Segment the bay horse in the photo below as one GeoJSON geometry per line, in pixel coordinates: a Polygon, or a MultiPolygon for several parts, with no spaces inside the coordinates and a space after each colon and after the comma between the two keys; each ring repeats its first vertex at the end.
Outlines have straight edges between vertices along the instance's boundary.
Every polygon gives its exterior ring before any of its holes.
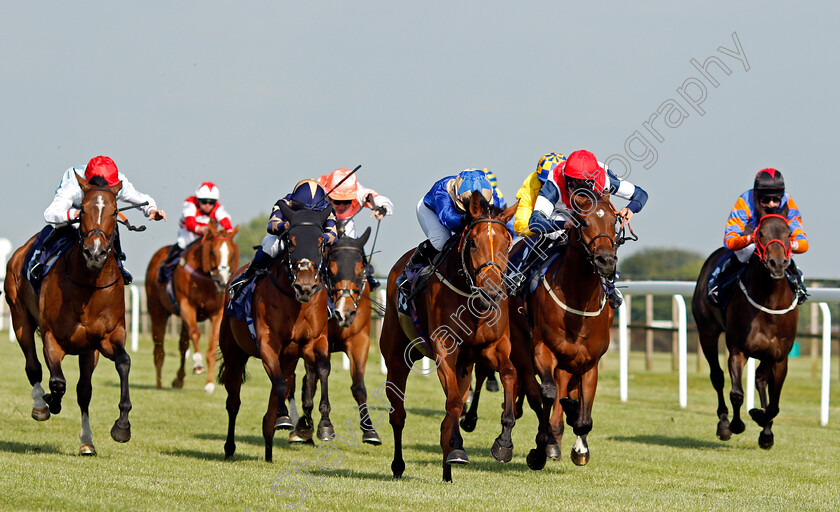
{"type": "MultiPolygon", "coordinates": [[[[617,215],[606,193],[600,196],[593,192],[580,191],[573,195],[572,206],[574,228],[567,230],[568,245],[564,253],[549,265],[538,287],[526,298],[527,319],[533,347],[534,369],[540,377],[542,403],[535,449],[531,450],[525,461],[532,470],[541,470],[545,465],[547,456],[557,457],[563,431],[563,413],[577,438],[571,452],[572,461],[577,465],[587,465],[591,456],[586,438],[593,425],[591,413],[598,381],[598,363],[609,347],[613,310],[606,304],[607,298],[599,276],[611,276],[616,271],[618,246],[624,242],[623,233],[616,230],[617,215]]],[[[522,329],[512,329],[513,343],[521,343],[522,329]]]]}
{"type": "Polygon", "coordinates": [[[185,248],[171,276],[177,306],[173,305],[167,292],[167,284],[158,281],[158,272],[166,257],[169,245],[159,249],[152,257],[147,269],[145,283],[149,313],[151,318],[157,389],[161,389],[161,374],[164,358],[164,340],[167,321],[171,315],[181,316],[180,346],[180,366],[172,383],[173,388],[182,388],[184,383],[186,352],[191,340],[196,366],[194,373],[199,374],[205,371],[199,348],[200,330],[197,323],[210,319],[207,355],[207,379],[204,388],[209,394],[214,391],[214,370],[217,356],[219,327],[223,313],[225,287],[232,274],[239,266],[239,247],[233,240],[238,231],[238,226],[231,231],[220,229],[214,220],[208,225],[210,231],[185,248]]]}
{"type": "MultiPolygon", "coordinates": [[[[751,357],[760,361],[755,376],[761,407],[749,411],[750,416],[762,429],[758,439],[759,447],[770,450],[774,443],[772,428],[773,420],[779,411],[779,401],[788,366],[788,355],[795,339],[798,320],[797,298],[784,274],[791,257],[790,236],[786,206],[780,214],[764,214],[759,217],[755,240],[756,249],[732,291],[731,298],[724,313],[708,301],[708,278],[716,263],[728,249],[721,248],[712,253],[701,269],[692,302],[692,311],[697,324],[700,343],[710,368],[710,379],[718,397],[718,414],[717,436],[725,441],[746,429],[740,415],[740,409],[744,399],[741,376],[746,359],[751,357]],[[718,338],[723,331],[729,352],[728,365],[731,382],[730,400],[733,408],[733,417],[730,423],[723,393],[725,379],[718,358],[718,338]]],[[[759,205],[757,213],[763,213],[759,205]]]]}
{"type": "Polygon", "coordinates": [[[8,263],[5,284],[6,299],[10,307],[14,331],[26,359],[26,373],[31,385],[33,402],[32,417],[42,422],[62,410],[62,399],[66,391],[66,381],[60,365],[67,354],[79,356],[80,377],[77,386],[77,399],[81,412],[80,455],[96,455],[88,410],[92,394],[91,377],[98,360],[99,353],[114,361],[120,380],[121,395],[119,404],[120,414],[109,433],[116,442],[128,442],[131,436],[128,414],[131,409],[128,378],[131,362],[126,347],[124,284],[113,249],[118,211],[116,197],[123,184],[110,186],[100,177],[93,177],[89,183],[77,175],[78,182],[83,192],[77,242],[61,255],[52,268],[44,277],[38,295],[26,278],[25,257],[35,237],[18,249],[8,263]],[[50,372],[49,395],[41,388],[42,368],[37,356],[34,336],[36,329],[42,334],[44,357],[50,372]]]}
{"type": "MultiPolygon", "coordinates": [[[[446,396],[445,416],[441,424],[440,443],[443,453],[443,481],[452,481],[451,465],[469,463],[458,423],[470,385],[470,368],[474,362],[481,361],[500,374],[504,390],[504,408],[501,421],[502,431],[491,448],[491,454],[497,461],[508,462],[512,457],[511,431],[515,423],[514,397],[517,393],[517,373],[510,359],[511,347],[508,322],[508,301],[503,280],[512,237],[505,224],[515,215],[516,205],[501,212],[491,208],[478,192],[473,192],[467,213],[466,227],[458,234],[459,242],[457,247],[444,256],[440,265],[416,299],[417,324],[426,332],[431,343],[426,349],[437,364],[437,373],[446,396]]],[[[404,397],[407,378],[413,367],[413,363],[422,357],[420,338],[409,339],[401,326],[397,310],[398,292],[396,280],[401,274],[413,251],[408,251],[394,265],[388,277],[386,310],[379,347],[387,365],[386,393],[391,405],[390,418],[395,441],[394,456],[391,466],[394,477],[399,479],[406,468],[402,455],[402,434],[406,416],[404,397]]]]}
{"type": "MultiPolygon", "coordinates": [[[[381,445],[381,440],[370,419],[367,403],[367,393],[364,379],[370,343],[371,314],[372,310],[369,284],[367,278],[369,266],[364,251],[364,246],[370,235],[371,229],[367,228],[365,232],[357,239],[344,235],[340,236],[336,242],[327,252],[327,281],[330,297],[334,305],[334,317],[328,321],[328,336],[330,352],[345,352],[350,360],[351,384],[351,392],[358,405],[360,427],[363,433],[362,442],[374,445],[381,445]]],[[[308,365],[304,381],[303,390],[314,392],[314,386],[310,387],[306,384],[315,378],[308,365]]],[[[303,400],[313,400],[311,396],[303,400]]]]}
{"type": "MultiPolygon", "coordinates": [[[[228,433],[224,448],[226,459],[232,458],[235,452],[235,424],[240,405],[240,387],[245,378],[245,366],[250,357],[260,358],[272,384],[267,411],[262,424],[265,443],[265,461],[271,462],[275,425],[290,423],[286,401],[290,387],[288,383],[300,358],[308,365],[312,366],[321,386],[319,437],[327,440],[334,436],[334,428],[329,418],[328,381],[330,370],[329,345],[327,337],[327,293],[320,273],[324,253],[323,224],[332,211],[329,207],[321,211],[307,210],[294,211],[281,201],[280,209],[290,224],[282,238],[284,247],[282,256],[273,262],[266,277],[257,283],[253,293],[252,311],[256,336],[254,341],[245,322],[225,314],[221,320],[219,341],[222,357],[218,378],[227,391],[226,409],[229,417],[228,433]]],[[[296,430],[303,437],[312,435],[313,393],[302,403],[304,415],[299,419],[296,430]]],[[[230,300],[229,287],[225,295],[225,306],[230,300]]],[[[315,387],[315,378],[306,384],[315,387]]]]}

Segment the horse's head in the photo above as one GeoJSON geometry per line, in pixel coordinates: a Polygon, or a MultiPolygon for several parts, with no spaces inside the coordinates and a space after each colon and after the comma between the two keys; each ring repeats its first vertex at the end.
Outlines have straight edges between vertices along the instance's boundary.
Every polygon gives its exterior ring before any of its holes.
{"type": "Polygon", "coordinates": [[[367,276],[367,263],[364,253],[364,246],[370,235],[372,229],[368,227],[358,239],[347,236],[341,236],[329,250],[327,256],[327,273],[330,286],[330,294],[335,306],[335,313],[338,324],[342,328],[350,326],[354,321],[358,304],[361,299],[367,276]]]}
{"type": "Polygon", "coordinates": [[[115,235],[118,210],[116,197],[122,187],[122,183],[109,187],[103,178],[94,176],[90,183],[77,175],[76,177],[83,193],[79,223],[79,241],[86,266],[90,271],[97,272],[102,269],[112,248],[115,235]]]}
{"type": "Polygon", "coordinates": [[[602,276],[613,276],[616,270],[617,256],[616,251],[621,242],[617,240],[616,233],[617,216],[607,194],[599,196],[590,189],[579,189],[571,194],[571,205],[574,212],[574,220],[575,226],[571,235],[581,247],[598,274],[602,276]]]}
{"type": "Polygon", "coordinates": [[[208,226],[208,231],[201,240],[201,271],[210,275],[218,292],[224,293],[226,285],[235,269],[230,265],[239,261],[239,252],[238,245],[232,240],[238,231],[238,225],[232,231],[222,230],[214,220],[208,226]]]}
{"type": "Polygon", "coordinates": [[[503,279],[506,269],[508,252],[512,243],[512,237],[506,225],[516,212],[516,205],[502,211],[489,205],[480,192],[474,191],[471,197],[467,215],[467,225],[463,232],[459,247],[462,271],[468,279],[473,291],[479,291],[481,299],[478,306],[486,311],[497,306],[505,296],[505,287],[503,279]]]}
{"type": "Polygon", "coordinates": [[[296,299],[301,302],[308,302],[321,286],[320,270],[323,260],[324,248],[323,227],[332,210],[328,207],[320,211],[307,209],[296,211],[289,207],[284,202],[280,202],[280,208],[285,218],[289,223],[289,227],[283,236],[285,241],[288,270],[296,299]]]}
{"type": "Polygon", "coordinates": [[[778,280],[785,277],[785,271],[790,263],[791,250],[790,239],[791,232],[787,220],[787,204],[780,214],[767,214],[760,217],[756,230],[755,243],[755,251],[761,261],[768,270],[773,279],[778,280]]]}

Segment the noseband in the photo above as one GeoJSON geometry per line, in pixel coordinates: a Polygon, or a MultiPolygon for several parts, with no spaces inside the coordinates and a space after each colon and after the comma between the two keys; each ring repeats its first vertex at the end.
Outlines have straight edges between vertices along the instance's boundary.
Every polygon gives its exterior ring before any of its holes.
{"type": "MultiPolygon", "coordinates": [[[[761,262],[766,265],[767,250],[771,244],[776,243],[782,245],[786,259],[790,259],[792,248],[789,241],[787,245],[781,240],[777,238],[772,239],[766,244],[762,245],[759,236],[755,236],[755,253],[758,255],[761,262]]],[[[787,226],[787,218],[780,214],[768,214],[761,217],[756,228],[756,233],[760,232],[762,222],[770,218],[781,218],[787,226]]]]}
{"type": "Polygon", "coordinates": [[[358,287],[357,289],[343,288],[336,288],[333,284],[333,277],[328,269],[325,274],[329,287],[329,293],[331,296],[338,292],[339,295],[333,299],[336,303],[343,297],[347,297],[354,301],[354,309],[357,308],[362,297],[362,293],[364,288],[364,284],[367,278],[368,266],[363,250],[356,247],[344,246],[340,247],[332,247],[330,250],[330,258],[333,252],[340,250],[358,252],[362,258],[363,270],[361,278],[357,281],[349,280],[358,287]],[[353,297],[355,291],[356,298],[353,297]]]}
{"type": "MultiPolygon", "coordinates": [[[[87,231],[81,231],[81,223],[82,215],[86,215],[86,211],[83,206],[80,210],[80,217],[75,221],[80,224],[78,244],[84,250],[85,242],[90,236],[101,236],[107,239],[106,252],[110,252],[113,246],[117,230],[115,226],[110,235],[100,228],[93,228],[87,231]]],[[[87,191],[102,191],[107,192],[114,196],[114,200],[116,204],[116,194],[111,190],[104,188],[92,188],[87,191]]],[[[117,217],[118,211],[115,210],[113,217],[117,217]]]]}
{"type": "Polygon", "coordinates": [[[581,248],[590,264],[595,267],[595,259],[593,245],[598,239],[602,237],[608,240],[613,251],[617,251],[619,247],[629,240],[635,242],[638,238],[630,227],[628,221],[620,220],[614,207],[611,202],[601,201],[597,202],[605,202],[609,205],[611,213],[616,217],[616,223],[617,227],[615,239],[605,233],[601,233],[593,237],[591,240],[587,241],[583,233],[583,226],[586,222],[578,212],[576,215],[578,219],[575,223],[575,227],[580,243],[581,248]],[[625,227],[629,229],[630,235],[626,236],[625,227]]]}
{"type": "Polygon", "coordinates": [[[285,245],[285,261],[290,283],[294,287],[298,277],[298,273],[304,270],[311,269],[317,276],[320,270],[320,266],[323,261],[323,249],[321,249],[321,261],[316,265],[313,261],[306,258],[302,258],[293,264],[291,257],[292,249],[291,251],[289,236],[292,228],[309,226],[318,228],[322,236],[324,233],[323,226],[317,223],[309,221],[304,221],[290,226],[285,232],[282,237],[285,245]]]}
{"type": "MultiPolygon", "coordinates": [[[[475,281],[473,281],[472,274],[467,270],[465,245],[469,241],[473,241],[473,237],[468,236],[474,226],[481,223],[491,223],[503,226],[505,235],[508,239],[509,249],[513,241],[505,223],[497,219],[491,218],[483,218],[475,220],[464,229],[459,244],[458,249],[460,256],[461,268],[459,272],[464,276],[471,290],[475,291],[481,287],[482,283],[488,271],[495,269],[502,277],[505,271],[495,260],[495,253],[491,252],[491,260],[484,263],[474,269],[475,276],[475,281]]],[[[492,226],[488,226],[488,231],[492,247],[493,237],[493,233],[492,226]]]]}

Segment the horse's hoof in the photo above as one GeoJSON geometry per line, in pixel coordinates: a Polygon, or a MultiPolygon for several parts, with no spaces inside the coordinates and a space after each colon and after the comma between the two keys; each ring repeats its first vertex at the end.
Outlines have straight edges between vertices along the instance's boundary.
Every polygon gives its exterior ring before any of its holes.
{"type": "Polygon", "coordinates": [[[449,464],[457,464],[464,465],[469,464],[467,453],[462,449],[454,449],[447,455],[446,462],[449,464]]]}
{"type": "Polygon", "coordinates": [[[318,430],[318,434],[317,436],[319,440],[324,441],[331,441],[335,437],[335,433],[334,429],[332,425],[326,425],[322,426],[319,426],[318,430]]]}
{"type": "Polygon", "coordinates": [[[50,412],[48,407],[37,408],[33,407],[31,414],[32,418],[37,421],[47,421],[50,417],[50,412]]]}
{"type": "Polygon", "coordinates": [[[767,422],[766,421],[766,417],[764,412],[762,409],[754,408],[749,410],[749,414],[755,423],[761,427],[765,427],[767,422]]]}
{"type": "Polygon", "coordinates": [[[506,463],[510,462],[512,459],[512,445],[508,447],[501,445],[498,439],[496,439],[491,449],[491,455],[497,462],[506,463]]]}
{"type": "Polygon", "coordinates": [[[545,447],[546,456],[553,460],[558,460],[562,457],[562,453],[559,444],[550,444],[545,447]]]}
{"type": "Polygon", "coordinates": [[[60,413],[62,407],[60,400],[53,400],[51,394],[44,394],[43,397],[44,401],[48,404],[48,409],[51,414],[56,414],[60,413]]]}
{"type": "Polygon", "coordinates": [[[463,430],[467,432],[472,432],[475,430],[477,422],[477,414],[471,414],[467,413],[465,416],[460,419],[460,425],[463,430]]]}
{"type": "Polygon", "coordinates": [[[729,428],[732,434],[742,434],[745,430],[745,425],[740,418],[736,418],[731,421],[729,428]]]}
{"type": "Polygon", "coordinates": [[[573,449],[571,452],[571,459],[574,464],[578,466],[585,466],[589,462],[590,458],[590,451],[588,451],[581,453],[578,452],[573,449]]]}
{"type": "Polygon", "coordinates": [[[363,442],[369,444],[376,446],[381,445],[382,441],[378,434],[375,430],[371,430],[363,432],[363,442]]]}
{"type": "Polygon", "coordinates": [[[234,456],[236,447],[234,442],[226,442],[224,446],[225,455],[225,459],[227,460],[231,460],[234,456]]]}
{"type": "Polygon", "coordinates": [[[115,423],[111,430],[111,436],[115,441],[123,443],[127,442],[131,439],[131,434],[130,427],[124,429],[118,426],[116,422],[115,423]]]}
{"type": "Polygon", "coordinates": [[[172,381],[172,388],[179,389],[183,388],[184,383],[183,379],[177,379],[177,378],[172,381]]]}
{"type": "Polygon", "coordinates": [[[493,379],[494,380],[487,380],[486,383],[486,390],[490,392],[498,392],[499,390],[499,385],[497,380],[493,379]]]}
{"type": "Polygon", "coordinates": [[[305,444],[314,446],[314,442],[311,437],[306,438],[302,437],[295,431],[290,431],[288,440],[290,444],[305,444]]]}
{"type": "Polygon", "coordinates": [[[723,441],[727,441],[731,439],[732,433],[730,429],[729,425],[724,425],[723,423],[719,423],[717,429],[717,434],[716,432],[718,438],[723,441]]]}
{"type": "Polygon", "coordinates": [[[93,445],[85,443],[87,444],[82,444],[79,450],[78,455],[83,456],[96,456],[96,451],[93,445]]]}
{"type": "Polygon", "coordinates": [[[531,470],[542,470],[545,466],[546,461],[546,457],[545,450],[532,449],[526,458],[526,462],[528,466],[531,470]]]}
{"type": "Polygon", "coordinates": [[[771,431],[768,435],[763,432],[759,435],[758,443],[761,449],[768,450],[772,448],[774,444],[774,435],[771,431]]]}
{"type": "Polygon", "coordinates": [[[274,430],[289,430],[294,429],[295,425],[289,416],[278,416],[275,425],[274,430]]]}
{"type": "Polygon", "coordinates": [[[405,467],[405,462],[402,460],[393,460],[391,466],[392,472],[395,479],[400,479],[404,473],[405,467]]]}
{"type": "Polygon", "coordinates": [[[204,389],[207,394],[211,394],[213,393],[215,389],[215,384],[212,382],[210,382],[205,384],[204,389]]]}
{"type": "Polygon", "coordinates": [[[204,374],[206,371],[205,367],[201,366],[199,366],[193,368],[193,374],[196,375],[204,374]]]}

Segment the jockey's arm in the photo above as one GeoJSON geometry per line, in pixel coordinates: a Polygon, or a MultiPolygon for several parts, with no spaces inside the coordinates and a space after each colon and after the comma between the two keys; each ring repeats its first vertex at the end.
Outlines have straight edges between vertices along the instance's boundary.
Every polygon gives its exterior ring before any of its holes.
{"type": "Polygon", "coordinates": [[[547,181],[543,186],[535,202],[533,212],[529,219],[528,228],[535,233],[546,234],[558,231],[565,228],[568,222],[572,220],[572,216],[565,207],[562,201],[559,190],[553,181],[547,181]]]}
{"type": "Polygon", "coordinates": [[[80,189],[76,180],[76,169],[72,167],[65,171],[51,203],[44,212],[44,218],[47,223],[56,226],[61,226],[66,224],[79,216],[80,210],[74,206],[81,202],[82,194],[80,189]]]}
{"type": "Polygon", "coordinates": [[[754,234],[752,229],[748,229],[750,222],[750,217],[748,214],[748,207],[743,197],[739,197],[730,213],[726,224],[723,242],[728,249],[735,251],[743,249],[753,242],[753,238],[754,234]]]}
{"type": "Polygon", "coordinates": [[[358,186],[357,195],[357,200],[364,206],[372,210],[377,219],[381,219],[386,215],[392,215],[394,207],[392,201],[388,198],[379,194],[373,190],[358,186]],[[379,211],[384,210],[384,215],[379,211]]]}
{"type": "Polygon", "coordinates": [[[788,216],[788,222],[791,232],[791,248],[793,253],[800,254],[805,252],[809,249],[809,244],[802,223],[801,215],[798,208],[792,197],[787,196],[788,216]]]}
{"type": "Polygon", "coordinates": [[[607,175],[609,182],[609,193],[616,196],[629,201],[626,207],[622,208],[617,214],[626,220],[630,220],[634,214],[640,212],[646,203],[649,195],[640,187],[636,186],[628,181],[617,178],[612,171],[607,170],[607,175]]]}
{"type": "Polygon", "coordinates": [[[456,231],[464,226],[464,215],[457,211],[444,183],[438,182],[432,190],[426,196],[425,201],[428,207],[431,198],[433,212],[434,210],[443,226],[452,231],[456,231]]]}
{"type": "Polygon", "coordinates": [[[228,213],[220,203],[213,212],[214,218],[221,227],[223,229],[227,231],[232,231],[233,227],[230,215],[228,213]]]}
{"type": "Polygon", "coordinates": [[[139,192],[127,178],[120,172],[119,177],[122,183],[122,187],[117,198],[132,205],[139,205],[145,202],[149,204],[140,207],[146,217],[152,220],[166,220],[166,215],[164,210],[158,210],[154,199],[147,194],[139,192]]]}
{"type": "Polygon", "coordinates": [[[288,206],[291,203],[285,199],[280,199],[275,204],[272,210],[267,227],[267,233],[280,236],[287,229],[288,223],[281,212],[279,205],[281,201],[285,202],[288,206]]]}

